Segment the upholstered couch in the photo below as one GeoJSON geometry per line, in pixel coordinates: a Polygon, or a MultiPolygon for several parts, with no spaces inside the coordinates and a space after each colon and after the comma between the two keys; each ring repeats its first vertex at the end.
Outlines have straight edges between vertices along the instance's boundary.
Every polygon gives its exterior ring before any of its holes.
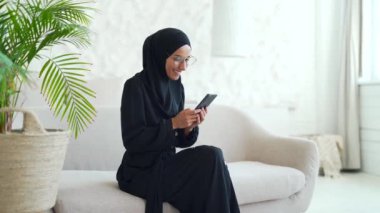
{"type": "MultiPolygon", "coordinates": [[[[205,144],[220,147],[223,151],[235,189],[242,213],[297,213],[306,211],[311,201],[318,169],[318,157],[316,145],[308,140],[296,138],[284,137],[272,134],[263,129],[239,110],[225,106],[214,105],[210,107],[207,119],[200,127],[200,135],[195,146],[205,144]]],[[[120,128],[119,108],[100,108],[96,121],[78,140],[70,143],[67,152],[64,168],[61,175],[59,191],[54,209],[55,213],[102,213],[106,212],[115,213],[135,213],[144,212],[145,202],[144,200],[119,190],[115,177],[117,169],[124,151],[122,144],[120,128]]],[[[164,213],[170,213],[179,212],[167,203],[164,203],[164,213]]]]}

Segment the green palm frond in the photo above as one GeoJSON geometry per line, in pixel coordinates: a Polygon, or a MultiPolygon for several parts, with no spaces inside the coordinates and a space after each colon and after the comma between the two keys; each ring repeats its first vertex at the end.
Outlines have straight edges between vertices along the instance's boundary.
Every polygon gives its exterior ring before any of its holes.
{"type": "Polygon", "coordinates": [[[33,58],[37,56],[39,51],[57,44],[70,43],[78,47],[85,47],[89,45],[88,31],[87,26],[91,18],[84,10],[92,9],[81,5],[84,3],[74,3],[69,0],[58,0],[48,1],[34,0],[32,1],[26,1],[26,3],[10,4],[7,7],[7,17],[3,17],[4,26],[11,26],[6,28],[5,36],[3,45],[0,44],[0,50],[9,53],[14,61],[20,64],[30,63],[33,58]]]}
{"type": "Polygon", "coordinates": [[[14,79],[17,78],[21,80],[27,80],[27,70],[21,67],[14,63],[4,54],[0,51],[0,88],[1,86],[0,95],[0,108],[4,106],[6,106],[6,101],[8,101],[8,97],[18,92],[11,84],[14,84],[14,79]]]}
{"type": "Polygon", "coordinates": [[[90,3],[85,1],[83,2],[75,2],[68,0],[54,0],[52,1],[45,1],[44,9],[42,13],[41,12],[41,16],[46,16],[53,17],[58,22],[64,24],[79,24],[88,25],[90,22],[91,18],[87,13],[83,13],[83,11],[87,11],[95,9],[88,7],[84,6],[82,6],[87,4],[90,3]]]}
{"type": "Polygon", "coordinates": [[[20,64],[26,64],[28,56],[30,52],[35,52],[36,50],[34,43],[38,36],[35,32],[33,28],[32,22],[29,17],[28,11],[21,6],[17,6],[17,8],[13,9],[10,7],[7,8],[8,12],[7,11],[8,16],[5,21],[7,26],[6,30],[6,37],[4,38],[6,46],[5,45],[4,49],[15,63],[20,64]]]}
{"type": "MultiPolygon", "coordinates": [[[[15,79],[26,80],[27,78],[27,71],[21,67],[20,67],[16,64],[15,64],[5,55],[1,52],[0,53],[0,108],[9,106],[11,105],[10,101],[10,97],[18,93],[17,86],[15,83],[15,79]]],[[[0,113],[0,129],[2,129],[6,120],[6,113],[0,113]]]]}
{"type": "Polygon", "coordinates": [[[85,47],[89,45],[88,30],[88,29],[83,27],[79,25],[67,25],[63,27],[54,31],[55,32],[50,32],[46,33],[43,39],[39,42],[39,47],[38,45],[37,51],[41,50],[44,48],[58,44],[63,44],[61,43],[67,42],[72,44],[77,47],[85,47]]]}
{"type": "Polygon", "coordinates": [[[0,0],[0,12],[1,10],[6,4],[7,0],[0,0]]]}
{"type": "MultiPolygon", "coordinates": [[[[9,98],[8,98],[11,92],[12,94],[12,88],[8,85],[9,83],[10,75],[14,74],[11,72],[13,65],[12,61],[5,55],[0,52],[0,107],[2,107],[7,106],[9,98]]],[[[3,117],[3,113],[0,113],[0,121],[2,121],[6,118],[3,117]]]]}
{"type": "MultiPolygon", "coordinates": [[[[78,48],[86,47],[90,45],[89,33],[88,27],[92,17],[87,12],[95,10],[86,6],[89,2],[81,2],[74,0],[0,0],[0,51],[6,56],[16,65],[12,69],[8,69],[7,75],[0,76],[4,81],[0,81],[0,85],[3,91],[3,87],[12,92],[7,95],[5,99],[8,105],[12,102],[13,107],[18,99],[18,91],[26,78],[25,72],[33,60],[47,59],[40,53],[45,50],[51,50],[54,46],[70,44],[78,48]],[[9,96],[13,96],[11,100],[9,96]]],[[[77,54],[67,54],[56,57],[53,56],[45,62],[40,71],[40,75],[43,79],[41,91],[51,108],[55,116],[66,117],[70,128],[76,137],[90,124],[95,115],[95,110],[87,98],[95,97],[95,93],[91,90],[84,86],[86,82],[83,79],[84,73],[89,70],[81,67],[88,65],[88,63],[80,62],[77,54]]]]}
{"type": "Polygon", "coordinates": [[[89,65],[88,63],[79,61],[79,58],[77,54],[66,54],[47,60],[40,72],[39,76],[43,78],[43,81],[41,87],[41,92],[45,97],[56,117],[60,116],[62,120],[66,115],[69,127],[73,132],[76,138],[92,121],[96,114],[96,111],[92,104],[87,100],[86,96],[95,98],[95,92],[85,86],[86,81],[83,79],[84,73],[90,70],[81,67],[85,65],[89,65]]]}

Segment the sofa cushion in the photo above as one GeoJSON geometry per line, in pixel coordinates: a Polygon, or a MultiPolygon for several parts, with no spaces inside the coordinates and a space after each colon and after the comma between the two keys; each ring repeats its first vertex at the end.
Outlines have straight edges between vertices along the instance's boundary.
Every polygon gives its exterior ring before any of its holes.
{"type": "MultiPolygon", "coordinates": [[[[110,212],[115,213],[136,212],[144,212],[145,206],[145,201],[139,197],[133,196],[120,190],[116,181],[116,171],[101,171],[79,170],[64,170],[61,174],[59,191],[58,192],[56,204],[54,208],[55,213],[99,213],[110,212]]],[[[164,213],[178,213],[178,210],[177,210],[167,203],[164,203],[164,213]]]]}
{"type": "MultiPolygon", "coordinates": [[[[56,213],[88,212],[94,213],[101,212],[144,212],[145,206],[144,200],[119,190],[116,180],[116,173],[113,171],[104,171],[67,170],[62,171],[59,190],[56,204],[54,208],[56,213]]],[[[257,162],[241,162],[227,163],[235,189],[239,205],[269,200],[282,199],[290,196],[300,190],[305,185],[305,178],[302,172],[292,168],[270,165],[257,162]]],[[[165,202],[164,207],[164,213],[178,213],[178,211],[165,202]]]]}
{"type": "Polygon", "coordinates": [[[305,185],[305,175],[300,171],[294,168],[271,165],[253,161],[242,161],[238,162],[228,163],[229,172],[234,186],[239,205],[264,201],[280,199],[286,198],[301,190],[305,185]]]}

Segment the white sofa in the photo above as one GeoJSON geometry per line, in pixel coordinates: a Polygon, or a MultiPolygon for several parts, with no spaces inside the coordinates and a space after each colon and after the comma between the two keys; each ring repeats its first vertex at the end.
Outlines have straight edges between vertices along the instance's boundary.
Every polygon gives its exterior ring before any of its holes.
{"type": "MultiPolygon", "coordinates": [[[[305,139],[283,137],[271,134],[260,127],[240,111],[226,106],[215,105],[210,107],[207,119],[200,127],[200,134],[196,146],[204,144],[220,147],[223,151],[235,189],[239,205],[242,213],[294,213],[305,212],[310,204],[319,167],[317,149],[315,144],[305,139]]],[[[78,140],[70,143],[67,152],[64,168],[61,175],[59,191],[54,209],[55,213],[102,213],[106,212],[115,213],[143,213],[145,208],[144,200],[119,190],[116,180],[116,170],[120,163],[124,150],[122,143],[120,125],[119,108],[100,108],[96,121],[78,140]]],[[[174,213],[179,211],[164,202],[164,213],[174,213]]]]}

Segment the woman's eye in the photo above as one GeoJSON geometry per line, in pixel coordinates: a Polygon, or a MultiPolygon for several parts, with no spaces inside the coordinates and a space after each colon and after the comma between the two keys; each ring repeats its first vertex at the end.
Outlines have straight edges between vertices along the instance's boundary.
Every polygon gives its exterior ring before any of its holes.
{"type": "Polygon", "coordinates": [[[177,56],[173,58],[175,59],[174,60],[178,62],[182,61],[182,57],[177,56]]]}

